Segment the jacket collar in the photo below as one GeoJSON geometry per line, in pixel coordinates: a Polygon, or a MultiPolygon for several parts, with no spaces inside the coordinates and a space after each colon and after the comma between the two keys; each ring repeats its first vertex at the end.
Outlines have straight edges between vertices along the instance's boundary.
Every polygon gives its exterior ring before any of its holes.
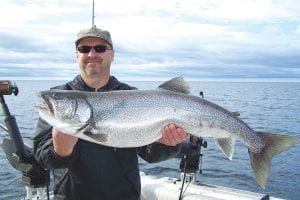
{"type": "MultiPolygon", "coordinates": [[[[80,75],[77,75],[72,81],[68,83],[71,88],[82,91],[90,91],[94,92],[95,90],[95,88],[93,88],[87,85],[84,81],[80,75]]],[[[101,92],[114,90],[119,87],[121,83],[113,76],[110,76],[108,83],[101,88],[96,91],[101,92]]]]}

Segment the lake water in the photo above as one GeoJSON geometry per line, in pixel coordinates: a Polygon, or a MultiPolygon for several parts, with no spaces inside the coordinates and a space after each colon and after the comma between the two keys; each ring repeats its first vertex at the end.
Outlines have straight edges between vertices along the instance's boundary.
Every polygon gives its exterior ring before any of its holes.
{"type": "MultiPolygon", "coordinates": [[[[193,95],[199,95],[199,91],[203,91],[205,98],[231,111],[237,111],[242,115],[239,117],[255,130],[276,133],[293,135],[300,138],[300,83],[278,83],[256,82],[189,82],[193,95]]],[[[213,184],[267,194],[277,197],[294,200],[299,199],[300,193],[300,144],[274,158],[272,164],[270,175],[267,186],[265,190],[261,189],[257,184],[252,173],[246,146],[239,142],[236,143],[235,150],[232,161],[226,159],[220,149],[215,145],[213,140],[207,139],[208,144],[208,148],[202,150],[203,155],[202,163],[203,174],[198,176],[198,181],[205,183],[213,184]]],[[[34,106],[39,103],[38,92],[63,83],[66,81],[37,81],[27,80],[25,81],[15,81],[18,86],[20,91],[18,96],[4,96],[12,114],[16,117],[18,124],[23,136],[32,138],[38,117],[37,110],[34,106]]],[[[22,199],[25,195],[25,190],[21,180],[21,174],[10,166],[5,157],[2,147],[2,140],[6,133],[0,128],[0,200],[13,199],[22,199]]],[[[153,164],[149,164],[140,159],[140,169],[148,174],[155,175],[159,177],[167,176],[176,177],[180,177],[179,163],[180,159],[169,159],[171,160],[153,164]]],[[[127,82],[141,89],[152,89],[158,86],[161,82],[127,82]]],[[[0,112],[0,119],[3,121],[2,109],[0,112]]]]}

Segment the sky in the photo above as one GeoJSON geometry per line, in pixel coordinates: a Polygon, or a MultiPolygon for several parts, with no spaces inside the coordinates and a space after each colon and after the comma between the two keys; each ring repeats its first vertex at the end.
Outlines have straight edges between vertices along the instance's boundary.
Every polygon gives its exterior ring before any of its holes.
{"type": "MultiPolygon", "coordinates": [[[[300,80],[300,0],[294,0],[129,0],[115,0],[105,1],[95,0],[95,23],[98,28],[109,30],[112,36],[115,50],[115,59],[111,67],[112,74],[124,80],[147,80],[162,79],[180,76],[192,80],[200,80],[211,79],[215,80],[228,79],[246,80],[250,79],[287,80],[300,80]]],[[[0,77],[20,77],[66,79],[72,78],[80,72],[75,58],[75,45],[76,35],[79,30],[91,27],[92,23],[92,0],[0,0],[0,77]]]]}

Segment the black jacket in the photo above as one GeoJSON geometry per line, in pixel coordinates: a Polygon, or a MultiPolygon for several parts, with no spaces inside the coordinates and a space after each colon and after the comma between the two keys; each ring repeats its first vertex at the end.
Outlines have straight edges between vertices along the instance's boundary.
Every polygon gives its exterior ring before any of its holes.
{"type": "MultiPolygon", "coordinates": [[[[39,119],[36,130],[36,135],[34,138],[34,154],[37,161],[44,167],[48,169],[53,169],[54,179],[54,192],[56,200],[83,200],[87,199],[92,200],[100,199],[107,200],[116,200],[120,199],[124,200],[139,199],[141,191],[137,154],[148,162],[158,162],[175,156],[180,150],[180,146],[171,147],[156,143],[144,147],[136,148],[113,148],[91,143],[80,139],[74,148],[73,153],[69,158],[63,158],[55,154],[53,148],[51,131],[52,127],[47,123],[41,119],[39,119]]],[[[96,90],[86,85],[79,75],[74,80],[63,85],[55,87],[56,89],[92,91],[96,90]]],[[[136,89],[126,84],[119,82],[115,77],[110,77],[109,82],[97,92],[116,90],[129,90],[136,89]]]]}

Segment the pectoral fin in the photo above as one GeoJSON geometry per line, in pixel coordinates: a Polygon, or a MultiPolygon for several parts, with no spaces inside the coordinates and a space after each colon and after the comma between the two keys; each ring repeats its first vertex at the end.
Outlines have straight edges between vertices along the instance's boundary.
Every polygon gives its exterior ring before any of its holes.
{"type": "Polygon", "coordinates": [[[108,139],[109,135],[107,134],[101,133],[95,134],[90,131],[87,130],[82,133],[89,137],[98,142],[103,143],[107,143],[108,141],[108,139]]]}

